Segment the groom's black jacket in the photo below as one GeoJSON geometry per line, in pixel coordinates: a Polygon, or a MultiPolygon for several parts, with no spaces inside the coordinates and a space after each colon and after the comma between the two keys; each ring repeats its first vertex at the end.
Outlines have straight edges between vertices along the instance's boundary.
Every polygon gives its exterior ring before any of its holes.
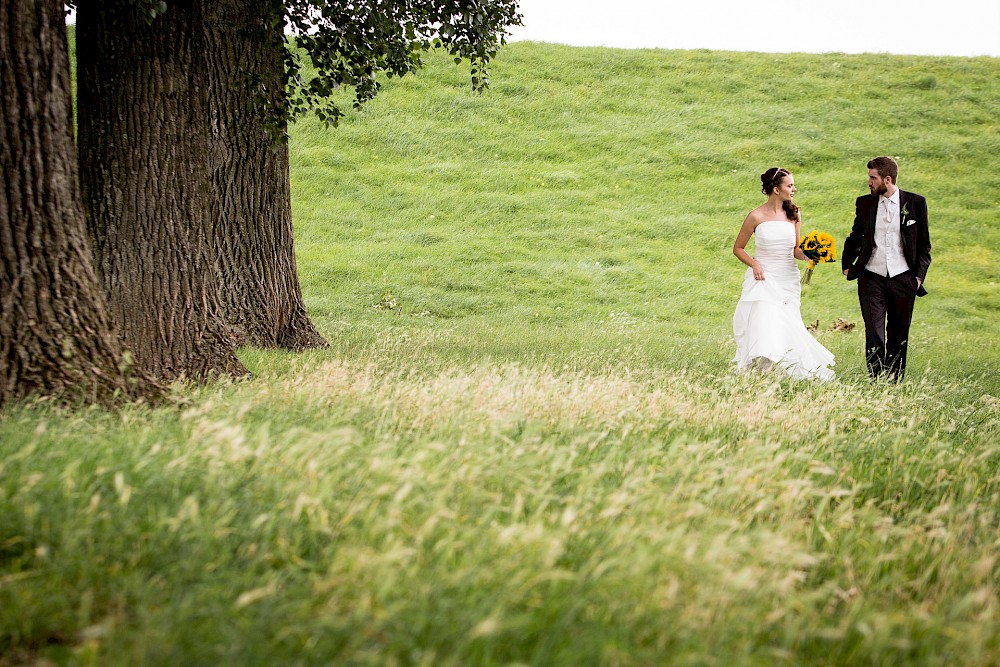
{"type": "MultiPolygon", "coordinates": [[[[929,239],[927,205],[924,196],[900,190],[900,230],[904,257],[911,274],[920,279],[921,285],[917,293],[919,297],[926,294],[923,285],[927,271],[931,262],[931,244],[929,239]]],[[[859,272],[867,266],[875,247],[874,235],[880,195],[870,194],[857,198],[856,203],[856,214],[851,232],[844,243],[842,258],[842,268],[848,271],[847,280],[854,280],[859,272]]]]}

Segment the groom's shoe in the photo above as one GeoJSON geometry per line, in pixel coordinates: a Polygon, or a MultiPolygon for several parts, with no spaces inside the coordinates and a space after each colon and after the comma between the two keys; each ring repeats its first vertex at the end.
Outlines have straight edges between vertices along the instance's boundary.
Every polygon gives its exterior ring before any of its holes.
{"type": "Polygon", "coordinates": [[[877,380],[884,375],[886,371],[885,356],[885,352],[884,348],[874,347],[866,350],[866,361],[869,374],[872,380],[877,380]]]}
{"type": "Polygon", "coordinates": [[[896,383],[901,382],[905,376],[906,352],[905,348],[891,357],[887,362],[886,372],[890,380],[896,383]]]}

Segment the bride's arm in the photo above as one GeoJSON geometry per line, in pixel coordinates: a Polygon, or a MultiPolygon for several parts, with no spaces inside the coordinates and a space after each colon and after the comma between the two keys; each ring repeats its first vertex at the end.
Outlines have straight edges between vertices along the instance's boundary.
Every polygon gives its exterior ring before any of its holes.
{"type": "Polygon", "coordinates": [[[742,262],[753,269],[755,279],[760,280],[764,279],[763,269],[757,261],[746,252],[745,248],[756,227],[756,220],[751,212],[744,221],[733,247],[733,254],[742,262]]]}
{"type": "Polygon", "coordinates": [[[796,244],[793,251],[793,256],[797,259],[801,261],[809,261],[809,259],[798,246],[799,242],[801,238],[800,233],[800,229],[801,217],[795,223],[795,228],[796,244]]]}

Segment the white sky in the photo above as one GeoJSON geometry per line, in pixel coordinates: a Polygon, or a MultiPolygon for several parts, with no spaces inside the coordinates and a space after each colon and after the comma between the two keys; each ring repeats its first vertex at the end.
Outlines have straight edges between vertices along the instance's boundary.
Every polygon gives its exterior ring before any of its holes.
{"type": "Polygon", "coordinates": [[[585,46],[607,46],[631,48],[707,49],[776,52],[883,52],[903,54],[976,56],[985,55],[1000,57],[1000,0],[897,0],[893,3],[868,0],[795,0],[776,2],[737,0],[519,0],[525,26],[513,29],[510,40],[531,40],[585,46]]]}
{"type": "Polygon", "coordinates": [[[883,3],[873,0],[788,0],[777,2],[746,0],[519,0],[525,26],[513,29],[510,41],[529,40],[584,46],[608,46],[630,48],[706,49],[776,52],[883,52],[903,54],[972,56],[985,55],[1000,57],[1000,0],[899,0],[883,3]]]}

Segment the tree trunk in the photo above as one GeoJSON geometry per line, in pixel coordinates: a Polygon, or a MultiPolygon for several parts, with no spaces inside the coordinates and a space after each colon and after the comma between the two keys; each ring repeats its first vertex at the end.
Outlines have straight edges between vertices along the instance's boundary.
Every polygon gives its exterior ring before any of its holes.
{"type": "Polygon", "coordinates": [[[31,395],[55,396],[62,400],[110,403],[118,399],[157,398],[163,389],[144,375],[128,375],[128,356],[111,328],[106,305],[95,271],[87,238],[79,187],[76,149],[73,141],[70,75],[63,0],[22,0],[0,3],[0,128],[0,164],[4,176],[0,199],[0,252],[3,257],[0,293],[0,405],[31,395]]]}
{"type": "Polygon", "coordinates": [[[283,55],[284,39],[279,20],[283,9],[280,0],[206,0],[209,65],[209,95],[212,122],[211,163],[215,197],[211,238],[216,254],[216,268],[220,283],[225,286],[222,295],[223,317],[237,343],[269,348],[280,347],[296,350],[328,346],[306,314],[298,278],[293,245],[287,142],[275,140],[275,132],[268,130],[268,107],[283,106],[285,82],[283,55]]]}
{"type": "Polygon", "coordinates": [[[94,242],[98,271],[109,299],[111,315],[142,368],[167,381],[182,376],[199,379],[218,373],[242,375],[247,371],[236,358],[220,315],[219,289],[210,245],[212,197],[208,154],[209,130],[208,119],[207,60],[201,0],[170,0],[166,11],[149,22],[129,0],[91,0],[78,6],[77,42],[81,180],[88,230],[94,242]]]}

